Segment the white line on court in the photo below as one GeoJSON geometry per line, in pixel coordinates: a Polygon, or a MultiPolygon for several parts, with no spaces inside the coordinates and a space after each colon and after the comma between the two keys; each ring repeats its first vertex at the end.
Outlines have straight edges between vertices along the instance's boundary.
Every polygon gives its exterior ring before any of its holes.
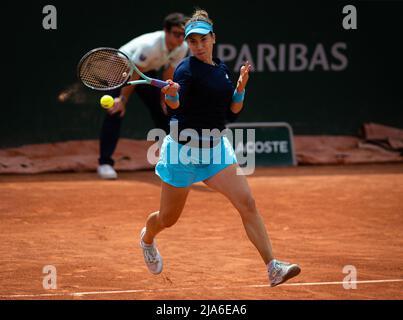
{"type": "MultiPolygon", "coordinates": [[[[233,289],[256,288],[260,288],[271,287],[267,284],[260,285],[249,285],[234,287],[195,287],[181,288],[159,289],[149,289],[127,290],[100,291],[84,292],[75,292],[71,293],[67,292],[61,293],[35,294],[27,294],[5,295],[0,295],[0,298],[28,298],[51,297],[65,297],[69,296],[74,297],[74,296],[99,295],[111,294],[136,293],[152,293],[165,292],[188,291],[193,291],[197,290],[199,292],[204,289],[205,290],[224,290],[233,289]]],[[[341,285],[345,282],[339,281],[334,282],[321,282],[299,283],[287,283],[279,286],[309,286],[332,285],[341,285]]],[[[386,279],[384,280],[374,280],[352,281],[347,282],[350,284],[371,284],[380,283],[403,282],[403,279],[386,279]]]]}

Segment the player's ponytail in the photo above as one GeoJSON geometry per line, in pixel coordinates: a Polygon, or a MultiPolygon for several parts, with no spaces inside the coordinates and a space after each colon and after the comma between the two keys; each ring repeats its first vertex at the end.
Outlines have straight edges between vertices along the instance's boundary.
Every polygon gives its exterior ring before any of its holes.
{"type": "Polygon", "coordinates": [[[207,11],[197,8],[190,19],[187,21],[186,25],[196,21],[203,21],[208,23],[212,26],[213,25],[213,21],[210,19],[208,14],[207,11]]]}

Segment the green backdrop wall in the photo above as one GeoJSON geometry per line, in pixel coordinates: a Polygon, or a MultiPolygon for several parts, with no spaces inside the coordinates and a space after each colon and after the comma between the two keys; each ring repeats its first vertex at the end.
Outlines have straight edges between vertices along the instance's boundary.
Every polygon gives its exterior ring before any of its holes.
{"type": "MultiPolygon", "coordinates": [[[[55,1],[9,2],[6,8],[7,23],[4,29],[12,47],[5,64],[10,85],[3,89],[5,93],[0,120],[0,147],[18,146],[23,144],[52,142],[76,139],[97,139],[104,113],[98,104],[100,94],[80,87],[80,94],[63,102],[58,99],[61,92],[78,87],[75,67],[81,56],[90,49],[101,46],[119,47],[134,37],[144,33],[160,29],[163,17],[170,12],[178,10],[190,15],[196,5],[206,9],[212,17],[217,37],[216,53],[223,58],[232,70],[246,57],[256,66],[247,89],[245,109],[238,121],[284,121],[290,123],[296,134],[357,134],[360,125],[365,122],[376,122],[403,128],[402,70],[403,8],[402,2],[282,2],[277,4],[264,1],[231,2],[219,1],[115,1],[109,5],[93,1],[55,1]],[[358,30],[344,30],[342,7],[352,3],[357,9],[358,30]],[[49,3],[57,8],[57,30],[45,30],[41,24],[45,15],[41,10],[49,3]]],[[[137,98],[132,97],[122,129],[122,137],[144,138],[152,123],[147,110],[137,98]]],[[[234,81],[238,74],[234,72],[234,81]]]]}

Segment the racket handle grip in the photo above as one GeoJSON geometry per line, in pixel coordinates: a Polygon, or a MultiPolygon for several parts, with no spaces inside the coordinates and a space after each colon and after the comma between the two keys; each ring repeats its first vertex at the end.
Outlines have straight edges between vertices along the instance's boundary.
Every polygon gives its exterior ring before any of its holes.
{"type": "Polygon", "coordinates": [[[161,88],[162,88],[168,85],[168,83],[164,81],[156,79],[151,79],[151,83],[150,84],[156,87],[161,88]]]}

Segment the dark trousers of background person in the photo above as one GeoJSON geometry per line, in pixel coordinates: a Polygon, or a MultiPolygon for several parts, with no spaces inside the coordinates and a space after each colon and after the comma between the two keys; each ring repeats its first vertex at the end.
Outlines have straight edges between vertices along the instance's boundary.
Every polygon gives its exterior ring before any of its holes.
{"type": "MultiPolygon", "coordinates": [[[[117,113],[112,115],[106,112],[100,135],[100,156],[98,160],[100,165],[107,164],[113,166],[114,162],[112,156],[116,148],[120,135],[121,126],[123,118],[117,113]]],[[[168,117],[163,112],[160,101],[160,89],[150,85],[136,85],[134,93],[138,95],[149,111],[155,127],[156,128],[162,129],[168,132],[169,124],[168,117]]],[[[112,97],[118,97],[120,93],[120,88],[109,93],[112,97]]],[[[155,78],[158,76],[156,71],[145,73],[149,77],[155,78]]]]}

